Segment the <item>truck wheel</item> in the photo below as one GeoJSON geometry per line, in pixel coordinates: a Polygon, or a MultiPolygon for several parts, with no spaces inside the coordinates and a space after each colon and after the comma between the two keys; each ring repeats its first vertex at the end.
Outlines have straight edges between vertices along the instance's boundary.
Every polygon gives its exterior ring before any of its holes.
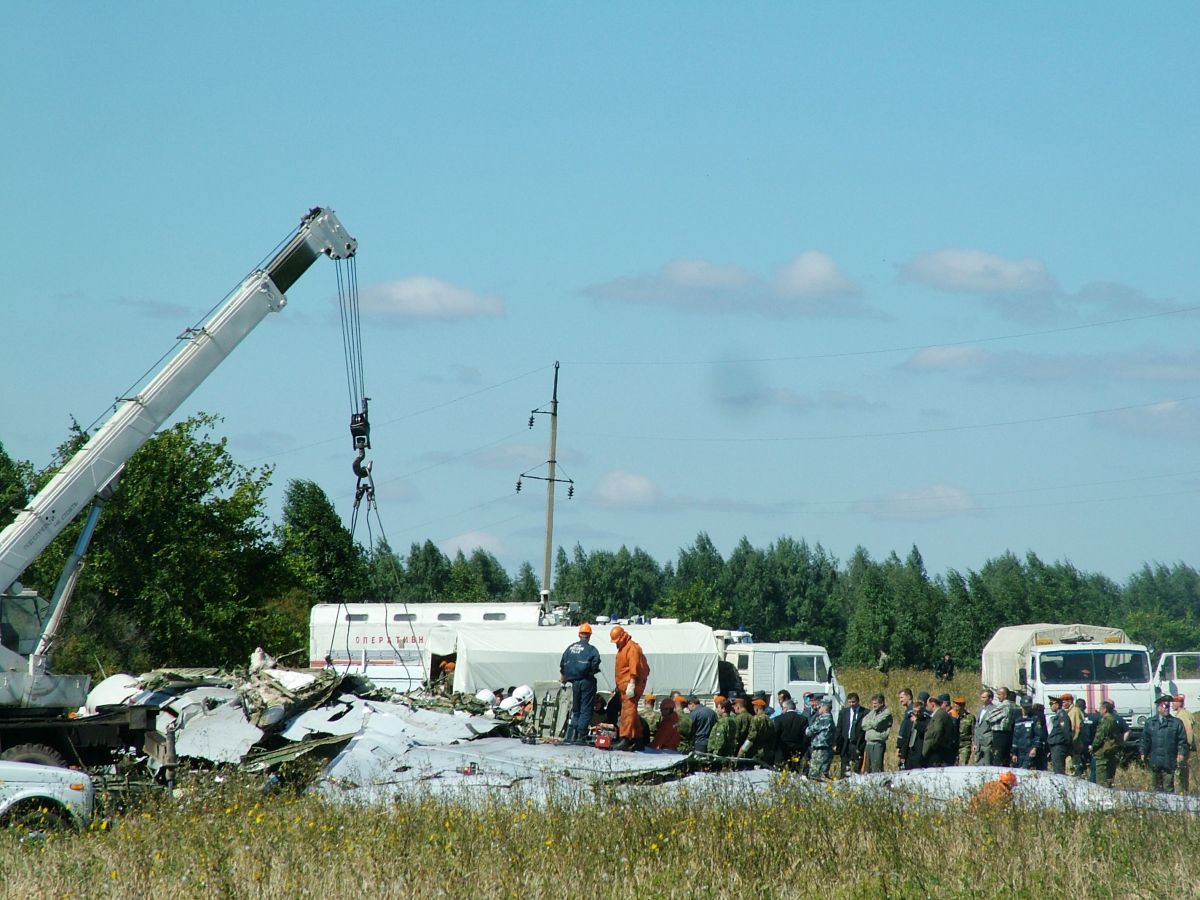
{"type": "Polygon", "coordinates": [[[44,744],[27,743],[13,746],[0,753],[0,759],[17,762],[25,762],[64,768],[68,766],[64,757],[56,750],[44,744]]]}
{"type": "Polygon", "coordinates": [[[51,800],[32,798],[17,804],[7,812],[0,823],[4,826],[40,835],[69,828],[72,824],[71,816],[66,810],[51,800]]]}

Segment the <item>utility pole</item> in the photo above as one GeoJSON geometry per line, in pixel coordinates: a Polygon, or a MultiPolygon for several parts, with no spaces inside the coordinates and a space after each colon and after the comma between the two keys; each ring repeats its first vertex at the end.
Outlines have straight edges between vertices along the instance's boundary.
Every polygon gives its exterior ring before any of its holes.
{"type": "Polygon", "coordinates": [[[550,414],[550,434],[549,443],[547,491],[546,527],[542,589],[541,594],[544,614],[549,612],[553,535],[554,495],[555,489],[557,422],[557,410],[558,406],[557,393],[559,370],[559,361],[554,363],[554,377],[550,414]]]}
{"type": "Polygon", "coordinates": [[[558,405],[557,392],[560,362],[556,361],[554,365],[554,373],[552,397],[549,410],[541,409],[532,410],[529,419],[529,426],[532,430],[537,413],[550,415],[549,455],[546,463],[548,470],[547,476],[532,475],[527,472],[518,476],[516,491],[520,492],[524,477],[547,481],[546,528],[542,585],[540,596],[543,614],[550,614],[550,593],[552,565],[555,484],[560,481],[568,484],[568,499],[574,496],[574,482],[569,478],[559,479],[556,474],[557,470],[556,450],[558,405]]]}

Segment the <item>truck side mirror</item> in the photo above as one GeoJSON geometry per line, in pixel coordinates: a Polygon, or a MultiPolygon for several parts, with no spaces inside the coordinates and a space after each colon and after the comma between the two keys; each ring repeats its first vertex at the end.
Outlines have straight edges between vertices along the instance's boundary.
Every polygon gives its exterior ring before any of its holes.
{"type": "Polygon", "coordinates": [[[1023,686],[1027,684],[1027,670],[1023,667],[1019,669],[1018,674],[1019,683],[1023,686]]]}

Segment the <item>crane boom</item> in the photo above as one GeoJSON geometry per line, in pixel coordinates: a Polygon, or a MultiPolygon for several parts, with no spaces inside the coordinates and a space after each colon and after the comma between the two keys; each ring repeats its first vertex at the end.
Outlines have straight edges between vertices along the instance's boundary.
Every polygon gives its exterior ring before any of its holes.
{"type": "MultiPolygon", "coordinates": [[[[82,509],[113,484],[128,460],[166,421],[186,399],[269,313],[279,311],[287,303],[285,293],[321,254],[341,260],[355,255],[357,246],[330,208],[314,208],[305,215],[297,229],[262,267],[249,274],[203,324],[182,333],[180,345],[137,395],[118,400],[112,414],[6,528],[0,531],[0,600],[22,594],[18,580],[25,570],[82,509]]],[[[12,672],[17,661],[25,661],[12,646],[0,646],[0,668],[12,672]]],[[[31,677],[34,658],[44,653],[51,635],[43,634],[36,652],[31,654],[31,677]]],[[[0,707],[5,703],[0,690],[0,707]]]]}

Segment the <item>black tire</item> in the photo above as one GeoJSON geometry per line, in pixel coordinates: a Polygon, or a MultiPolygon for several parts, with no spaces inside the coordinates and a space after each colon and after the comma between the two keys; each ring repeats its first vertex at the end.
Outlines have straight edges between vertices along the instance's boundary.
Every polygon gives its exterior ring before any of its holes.
{"type": "Polygon", "coordinates": [[[0,759],[17,762],[26,762],[63,768],[67,767],[66,759],[55,749],[44,744],[32,743],[25,743],[8,748],[0,753],[0,759]]]}
{"type": "Polygon", "coordinates": [[[3,816],[3,825],[25,831],[37,835],[43,835],[50,832],[65,830],[73,826],[73,821],[69,813],[62,807],[50,800],[28,799],[17,804],[3,816]]]}

